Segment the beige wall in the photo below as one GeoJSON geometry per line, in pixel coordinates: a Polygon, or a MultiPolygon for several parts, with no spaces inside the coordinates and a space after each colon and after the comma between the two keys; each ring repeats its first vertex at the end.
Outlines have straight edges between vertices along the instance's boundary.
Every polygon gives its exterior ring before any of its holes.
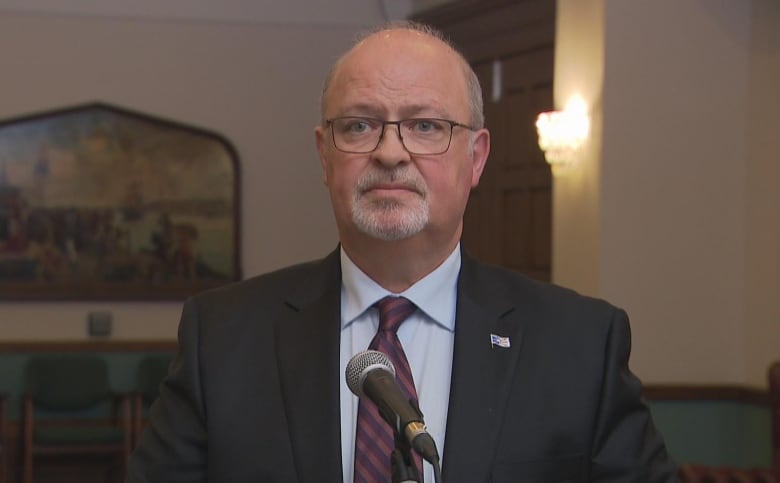
{"type": "Polygon", "coordinates": [[[583,153],[584,168],[596,186],[585,199],[570,196],[572,182],[564,177],[555,178],[556,229],[567,220],[587,219],[587,227],[561,241],[556,230],[554,280],[606,298],[630,311],[634,337],[632,366],[647,382],[764,383],[769,361],[780,358],[779,221],[777,136],[780,126],[776,113],[777,97],[770,86],[780,85],[777,29],[780,19],[776,1],[762,0],[744,2],[659,0],[652,2],[613,0],[559,0],[561,19],[572,18],[571,13],[590,8],[590,16],[602,15],[603,33],[589,35],[576,21],[559,29],[559,36],[570,40],[558,45],[556,67],[581,57],[584,44],[587,58],[603,61],[603,86],[596,75],[584,67],[575,72],[556,71],[556,103],[572,92],[557,87],[573,83],[569,76],[585,80],[597,127],[589,149],[583,153]],[[558,263],[574,257],[579,245],[590,246],[596,273],[584,274],[585,266],[558,263]],[[598,217],[581,211],[596,202],[598,217]]]}
{"type": "Polygon", "coordinates": [[[604,76],[604,0],[591,0],[582,2],[574,1],[560,2],[557,13],[554,94],[556,109],[563,109],[570,96],[580,95],[591,107],[591,135],[579,156],[576,163],[554,177],[553,194],[552,278],[556,283],[573,288],[587,295],[596,296],[600,294],[600,188],[600,155],[602,147],[602,122],[601,107],[604,76]]]}
{"type": "MultiPolygon", "coordinates": [[[[291,263],[321,256],[336,246],[337,239],[313,141],[313,126],[318,122],[321,79],[335,56],[348,45],[358,25],[272,24],[210,21],[158,20],[135,18],[0,13],[0,58],[2,62],[0,119],[98,100],[217,131],[232,140],[241,156],[242,226],[242,262],[244,275],[249,276],[291,263]]],[[[4,302],[0,304],[0,340],[37,339],[77,339],[86,337],[86,314],[92,310],[110,310],[114,315],[115,338],[175,338],[180,303],[43,303],[25,304],[4,302]]]]}
{"type": "Polygon", "coordinates": [[[747,162],[745,180],[745,301],[743,316],[745,331],[744,345],[746,373],[753,378],[765,371],[768,358],[780,361],[780,96],[778,92],[780,79],[780,2],[773,0],[754,1],[751,15],[753,22],[750,41],[752,55],[749,68],[747,115],[747,162]]]}

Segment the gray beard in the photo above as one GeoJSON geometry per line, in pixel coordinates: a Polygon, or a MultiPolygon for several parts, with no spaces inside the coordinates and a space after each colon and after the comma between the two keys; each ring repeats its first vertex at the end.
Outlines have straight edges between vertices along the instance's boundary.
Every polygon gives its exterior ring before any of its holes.
{"type": "Polygon", "coordinates": [[[379,168],[372,169],[359,179],[355,191],[352,207],[352,220],[359,231],[371,237],[386,241],[395,241],[409,238],[421,232],[429,222],[429,205],[427,199],[427,187],[418,172],[407,166],[401,168],[397,167],[391,170],[379,168]],[[365,198],[364,194],[370,187],[383,182],[393,182],[402,184],[413,188],[421,197],[411,207],[394,200],[386,200],[372,201],[365,198]]]}
{"type": "Polygon", "coordinates": [[[422,199],[412,207],[406,207],[393,200],[386,200],[378,202],[370,202],[357,195],[352,212],[352,219],[359,231],[374,238],[386,241],[396,241],[409,238],[421,232],[428,223],[429,215],[429,206],[426,200],[422,199]]]}

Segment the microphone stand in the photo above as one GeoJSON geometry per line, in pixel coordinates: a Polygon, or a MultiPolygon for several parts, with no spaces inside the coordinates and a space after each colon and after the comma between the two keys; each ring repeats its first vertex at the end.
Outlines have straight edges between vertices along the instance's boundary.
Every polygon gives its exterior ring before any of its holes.
{"type": "MultiPolygon", "coordinates": [[[[434,483],[443,483],[443,479],[441,475],[441,469],[439,457],[435,447],[435,444],[431,438],[431,443],[433,446],[433,454],[426,457],[424,453],[420,453],[423,455],[423,469],[426,460],[432,465],[434,473],[434,483]]],[[[415,399],[410,399],[409,402],[419,416],[420,420],[422,420],[423,414],[419,407],[419,402],[415,399]]],[[[406,445],[409,446],[408,439],[406,445]]]]}
{"type": "MultiPolygon", "coordinates": [[[[419,477],[415,462],[412,456],[412,448],[409,442],[403,433],[401,428],[402,422],[398,416],[392,412],[380,406],[379,413],[388,425],[393,428],[394,442],[395,449],[390,453],[391,473],[391,483],[419,483],[419,477]]],[[[420,411],[413,405],[418,412],[420,411]]]]}
{"type": "MultiPolygon", "coordinates": [[[[393,428],[395,448],[391,454],[391,479],[392,483],[419,483],[421,480],[413,457],[414,451],[409,441],[402,432],[401,421],[391,413],[385,413],[380,407],[380,413],[387,423],[393,428]]],[[[434,459],[428,462],[433,466],[435,483],[443,483],[438,455],[434,459]]],[[[418,415],[421,422],[422,420],[422,413],[416,400],[411,398],[409,402],[418,415]]],[[[423,467],[425,460],[423,459],[423,467]]]]}
{"type": "MultiPolygon", "coordinates": [[[[419,477],[415,462],[413,458],[413,451],[407,439],[394,430],[395,442],[396,447],[391,454],[391,469],[392,483],[419,483],[419,477]]],[[[439,461],[437,459],[429,463],[433,465],[434,473],[434,483],[443,483],[439,461]]],[[[423,467],[425,461],[423,459],[423,467]]]]}
{"type": "Polygon", "coordinates": [[[417,483],[420,481],[415,462],[412,456],[412,449],[406,438],[396,429],[394,429],[395,448],[391,454],[391,479],[392,483],[417,483]]]}

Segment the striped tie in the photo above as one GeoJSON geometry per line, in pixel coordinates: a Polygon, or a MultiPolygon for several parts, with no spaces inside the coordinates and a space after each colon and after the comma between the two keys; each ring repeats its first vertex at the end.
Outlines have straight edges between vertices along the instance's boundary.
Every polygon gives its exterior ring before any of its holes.
{"type": "MultiPolygon", "coordinates": [[[[361,398],[358,410],[355,453],[354,483],[389,483],[391,479],[390,455],[395,448],[393,429],[381,416],[376,405],[361,398]]],[[[395,367],[397,383],[409,399],[418,400],[410,367],[396,332],[401,323],[416,310],[416,306],[406,298],[389,296],[379,301],[374,305],[379,309],[379,329],[368,347],[386,354],[395,367]]],[[[420,483],[422,483],[422,458],[415,453],[414,458],[420,483]]]]}

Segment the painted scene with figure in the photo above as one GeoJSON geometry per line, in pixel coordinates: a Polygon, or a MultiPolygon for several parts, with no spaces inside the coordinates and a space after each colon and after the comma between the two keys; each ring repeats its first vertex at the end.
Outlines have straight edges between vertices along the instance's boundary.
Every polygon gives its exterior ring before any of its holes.
{"type": "Polygon", "coordinates": [[[230,142],[215,133],[112,106],[96,103],[0,122],[0,298],[5,299],[179,299],[202,290],[238,279],[238,159],[230,142]]]}

